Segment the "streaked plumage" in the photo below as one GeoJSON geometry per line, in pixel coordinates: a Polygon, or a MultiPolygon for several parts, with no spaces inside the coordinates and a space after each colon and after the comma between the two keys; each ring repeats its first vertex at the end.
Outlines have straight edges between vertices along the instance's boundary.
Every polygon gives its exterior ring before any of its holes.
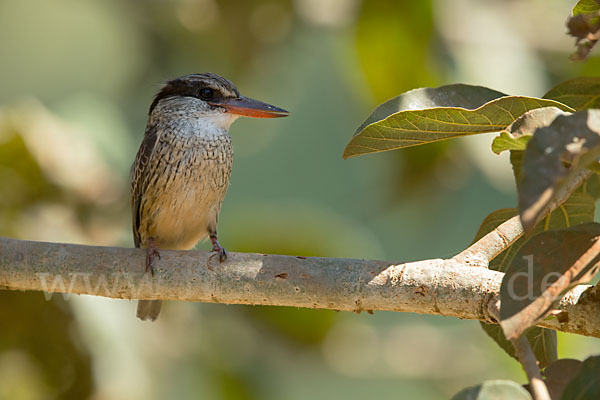
{"type": "MultiPolygon", "coordinates": [[[[133,231],[135,247],[148,247],[150,269],[155,248],[185,250],[192,248],[197,242],[208,237],[213,241],[215,251],[221,251],[222,261],[226,255],[217,241],[217,225],[220,208],[228,187],[233,161],[233,148],[228,132],[231,123],[241,115],[254,116],[286,116],[286,111],[241,96],[231,82],[215,74],[208,73],[187,75],[168,82],[156,96],[150,108],[149,117],[144,137],[131,170],[133,231]],[[244,108],[239,105],[252,105],[244,108]],[[210,99],[206,98],[211,91],[210,99]]],[[[138,318],[155,320],[160,311],[161,301],[139,301],[138,318]]]]}

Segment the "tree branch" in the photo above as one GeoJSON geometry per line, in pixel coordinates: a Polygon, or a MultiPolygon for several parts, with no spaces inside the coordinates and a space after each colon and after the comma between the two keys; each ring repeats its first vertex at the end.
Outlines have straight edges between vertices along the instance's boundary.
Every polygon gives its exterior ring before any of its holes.
{"type": "Polygon", "coordinates": [[[520,216],[517,215],[504,222],[460,253],[454,257],[454,260],[475,267],[482,267],[487,268],[489,264],[494,258],[520,238],[524,233],[520,220],[520,216]]]}
{"type": "MultiPolygon", "coordinates": [[[[471,268],[453,259],[446,260],[436,259],[399,264],[382,261],[237,253],[229,253],[228,261],[220,265],[209,252],[187,251],[161,251],[161,259],[156,261],[154,277],[144,273],[145,250],[25,241],[0,237],[0,289],[86,294],[125,299],[155,299],[238,304],[255,304],[355,311],[384,310],[450,316],[494,323],[498,322],[488,311],[490,303],[497,301],[503,273],[482,268],[471,268]]],[[[586,296],[586,302],[576,303],[587,287],[579,286],[570,291],[560,302],[561,322],[554,318],[540,322],[538,326],[600,338],[600,299],[596,296],[586,296]]]]}
{"type": "MultiPolygon", "coordinates": [[[[518,215],[506,221],[474,243],[466,249],[454,257],[455,260],[473,267],[482,267],[487,268],[493,259],[517,240],[525,233],[521,223],[521,217],[518,215]]],[[[567,200],[575,190],[583,184],[593,173],[591,170],[583,169],[573,176],[560,187],[549,201],[542,206],[535,222],[532,226],[534,226],[546,217],[567,200]]]]}

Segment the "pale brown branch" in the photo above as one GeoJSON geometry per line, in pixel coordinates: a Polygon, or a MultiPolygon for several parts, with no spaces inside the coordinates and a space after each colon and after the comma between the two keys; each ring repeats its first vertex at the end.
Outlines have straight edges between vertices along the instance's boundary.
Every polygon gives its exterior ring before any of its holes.
{"type": "Polygon", "coordinates": [[[511,245],[523,235],[523,229],[520,221],[520,217],[517,215],[504,222],[465,250],[454,257],[455,260],[470,266],[487,268],[489,264],[494,258],[511,245]]]}
{"type": "MultiPolygon", "coordinates": [[[[474,267],[482,267],[487,268],[489,264],[494,258],[520,238],[524,233],[520,216],[515,216],[506,221],[474,243],[466,249],[454,257],[455,261],[474,267]]],[[[534,226],[546,217],[567,200],[576,189],[580,186],[592,175],[592,171],[585,169],[575,175],[561,186],[550,201],[543,206],[534,226]]]]}
{"type": "MultiPolygon", "coordinates": [[[[465,274],[465,265],[453,260],[434,259],[407,263],[395,263],[367,260],[287,256],[241,253],[230,253],[227,262],[220,264],[213,259],[212,270],[206,267],[211,253],[195,251],[161,251],[161,259],[156,261],[154,277],[144,273],[145,250],[140,249],[88,246],[27,241],[5,238],[0,238],[0,288],[5,289],[84,294],[127,299],[155,299],[238,304],[259,304],[341,310],[359,312],[365,310],[382,310],[439,315],[481,320],[490,323],[498,322],[488,311],[489,302],[498,298],[503,273],[482,268],[472,268],[465,274]]],[[[591,298],[582,304],[577,303],[586,287],[579,286],[569,292],[560,302],[559,309],[563,310],[563,324],[554,318],[539,322],[539,326],[583,335],[600,337],[600,299],[591,298]]]]}

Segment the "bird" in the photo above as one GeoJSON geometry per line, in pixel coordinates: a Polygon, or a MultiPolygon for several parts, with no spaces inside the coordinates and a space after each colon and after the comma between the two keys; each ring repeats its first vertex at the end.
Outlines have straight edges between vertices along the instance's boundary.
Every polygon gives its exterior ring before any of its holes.
{"type": "MultiPolygon", "coordinates": [[[[233,146],[228,132],[232,123],[239,117],[267,118],[286,117],[289,111],[241,95],[232,82],[214,73],[193,73],[167,81],[158,92],[150,105],[145,133],[130,172],[133,235],[135,248],[146,248],[145,272],[154,275],[154,261],[160,257],[159,249],[180,250],[190,250],[201,240],[209,238],[212,244],[212,248],[221,263],[227,260],[227,252],[218,241],[217,226],[220,209],[228,188],[233,162],[233,146]]],[[[156,320],[161,310],[162,300],[138,300],[137,317],[142,320],[156,320]]]]}

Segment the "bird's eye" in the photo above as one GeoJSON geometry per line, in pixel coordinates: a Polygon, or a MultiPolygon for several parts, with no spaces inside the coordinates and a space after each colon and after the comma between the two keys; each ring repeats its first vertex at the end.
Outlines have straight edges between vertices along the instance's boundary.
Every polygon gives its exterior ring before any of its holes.
{"type": "Polygon", "coordinates": [[[213,89],[208,88],[204,88],[200,90],[199,94],[201,98],[205,100],[209,100],[213,98],[214,94],[214,93],[213,89]]]}

